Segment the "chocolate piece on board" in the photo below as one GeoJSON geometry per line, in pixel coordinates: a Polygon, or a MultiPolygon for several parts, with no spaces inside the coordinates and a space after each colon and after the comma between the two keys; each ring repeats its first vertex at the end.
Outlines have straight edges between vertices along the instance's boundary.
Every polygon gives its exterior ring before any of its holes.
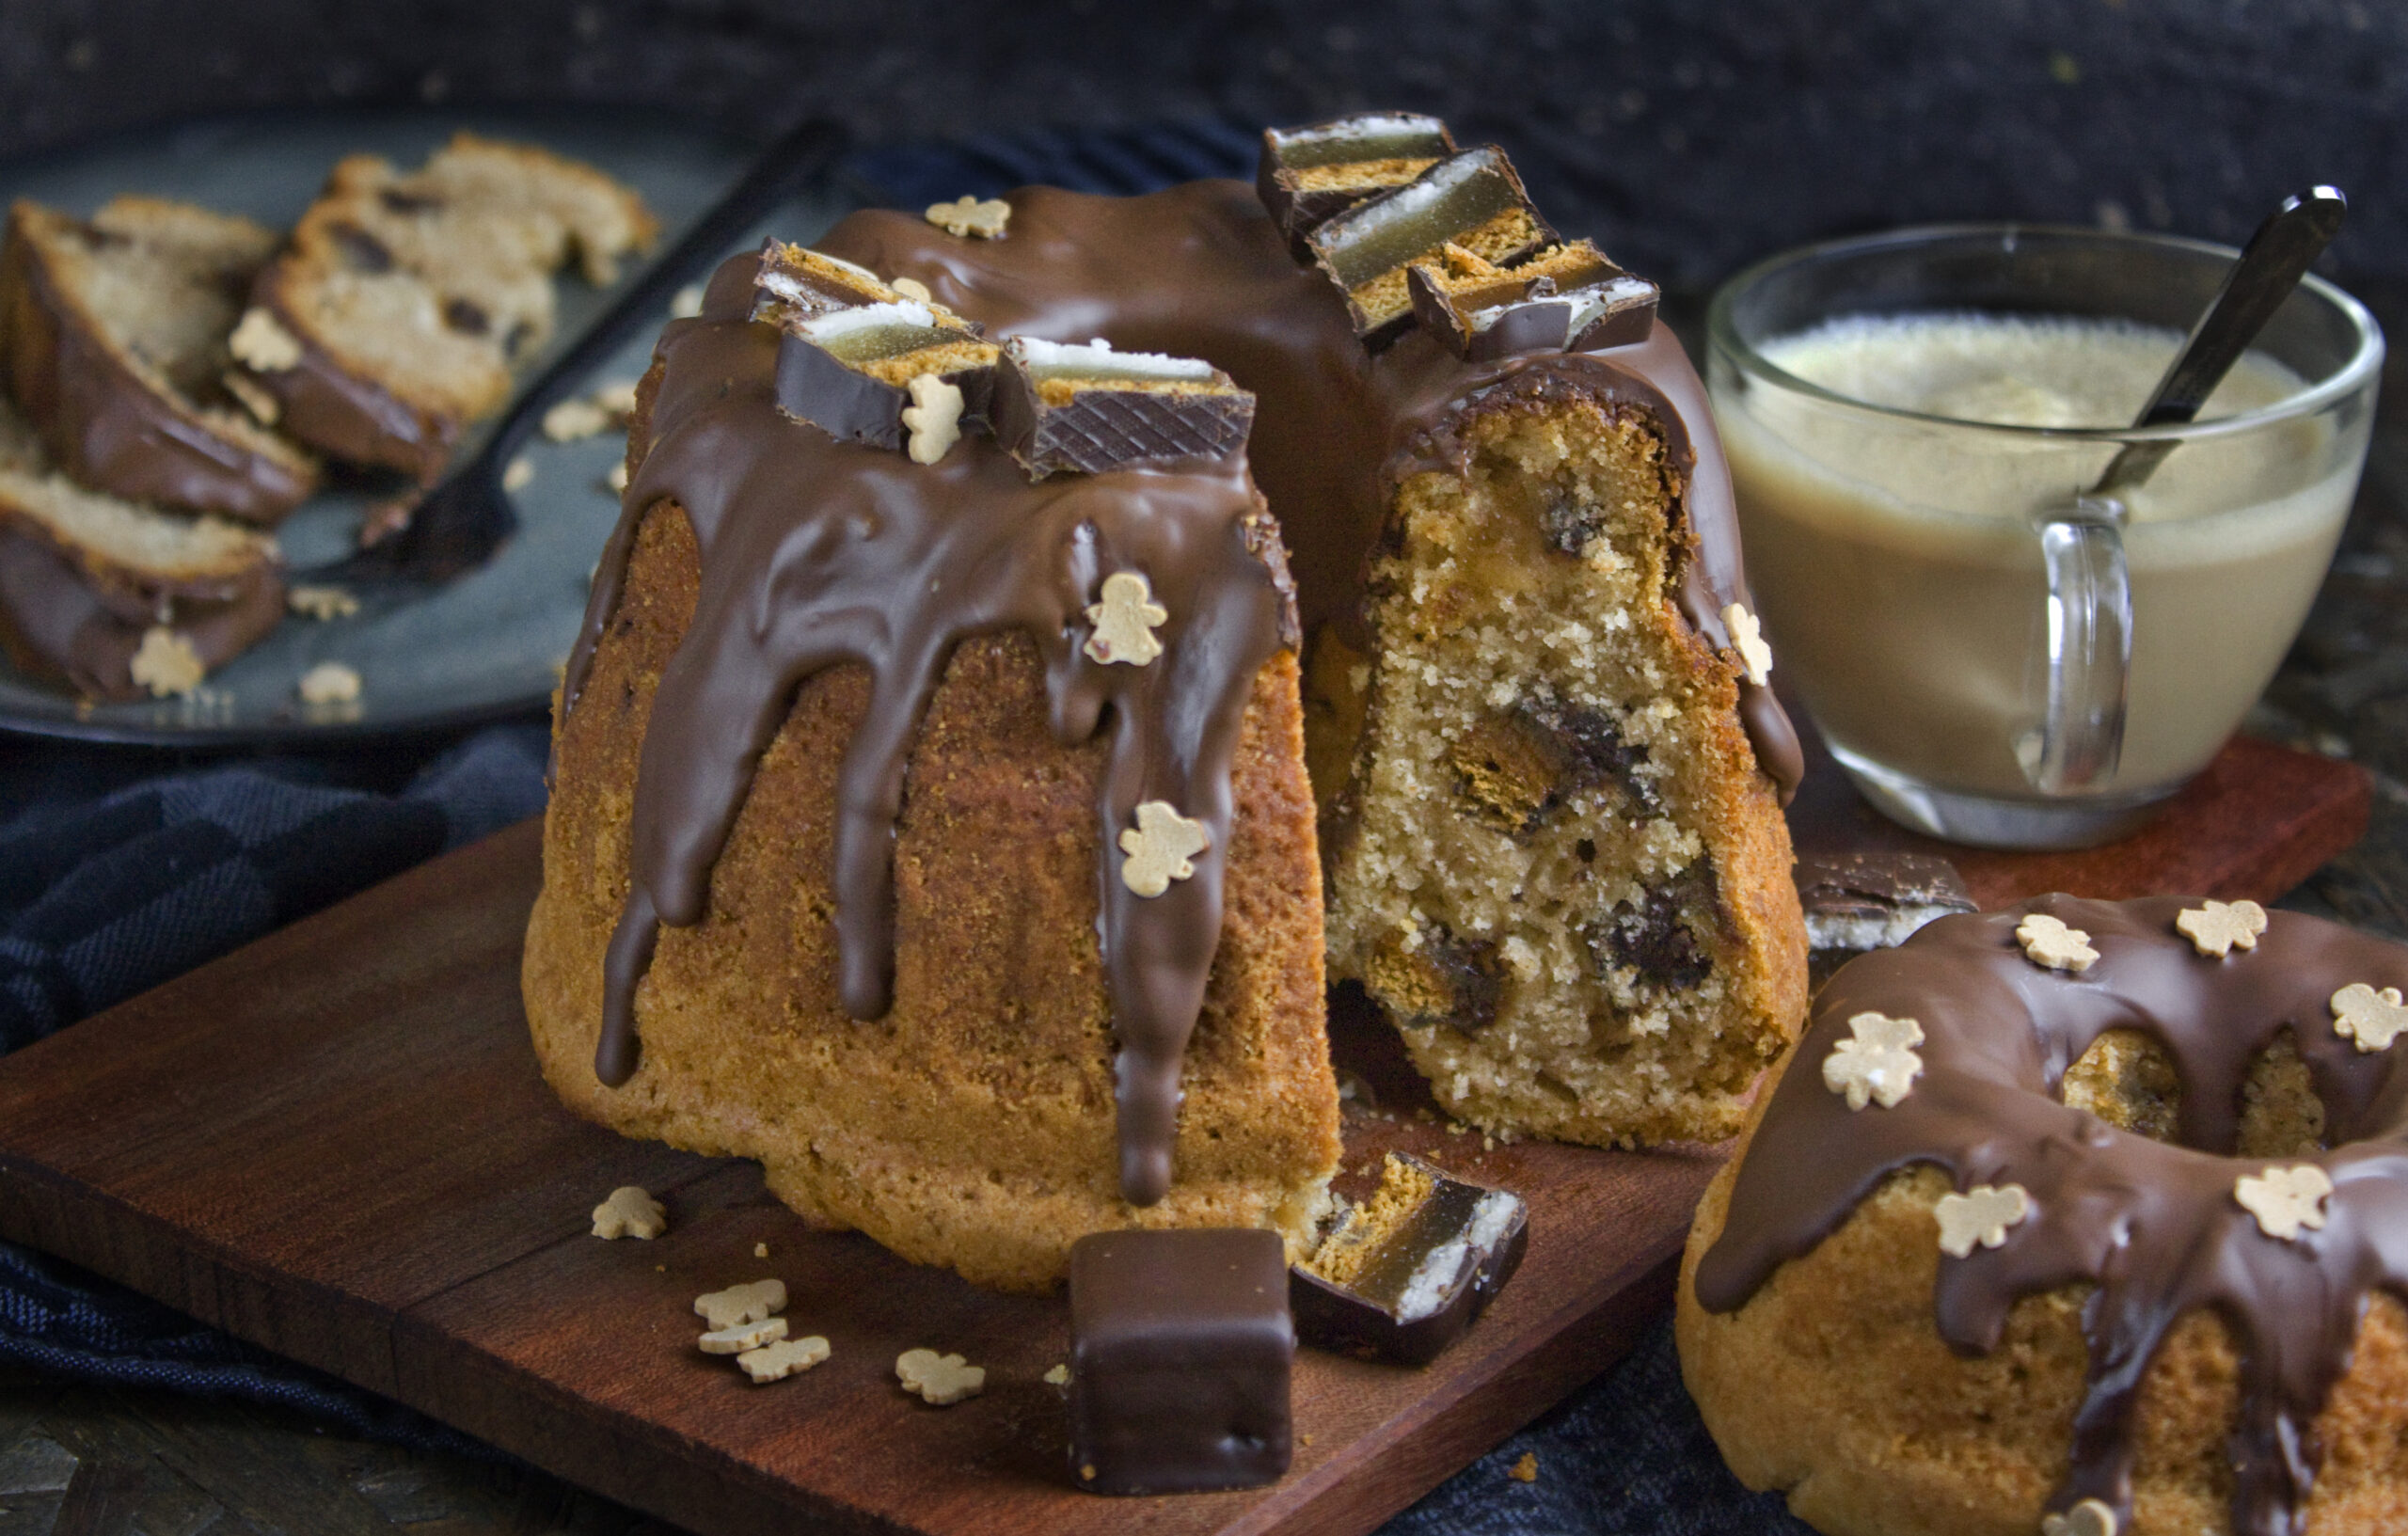
{"type": "Polygon", "coordinates": [[[1289,1311],[1283,1240],[1269,1229],[1186,1229],[1100,1231],[1080,1240],[1071,1249],[1069,1285],[1072,1333],[1069,1392],[1071,1477],[1078,1487],[1101,1494],[1143,1495],[1234,1489],[1273,1482],[1286,1471],[1291,1455],[1290,1381],[1295,1337],[1289,1311]]]}
{"type": "Polygon", "coordinates": [[[983,415],[998,349],[922,302],[901,299],[795,314],[783,321],[776,365],[776,399],[789,416],[814,423],[837,437],[891,449],[902,447],[907,435],[901,413],[911,403],[908,386],[912,377],[932,373],[963,388],[966,415],[983,415]]]}
{"type": "Polygon", "coordinates": [[[1956,869],[1944,859],[1909,852],[1857,852],[1827,855],[1801,854],[1793,871],[1806,922],[1810,957],[1810,982],[1817,987],[1846,961],[1864,952],[1898,945],[1931,920],[1978,909],[1956,869]]]}
{"type": "Polygon", "coordinates": [[[1414,314],[1405,272],[1415,262],[1435,260],[1450,243],[1488,262],[1505,267],[1555,243],[1556,236],[1531,204],[1503,150],[1487,146],[1460,151],[1435,163],[1410,182],[1338,214],[1310,232],[1306,240],[1313,259],[1345,293],[1357,334],[1370,345],[1383,345],[1408,325],[1414,314]]]}
{"type": "Polygon", "coordinates": [[[1293,130],[1265,129],[1256,187],[1267,211],[1301,258],[1309,258],[1303,238],[1331,216],[1381,193],[1404,184],[1457,148],[1445,123],[1436,118],[1412,114],[1365,114],[1293,130]]]}
{"type": "Polygon", "coordinates": [[[1062,470],[1095,472],[1138,465],[1225,457],[1247,441],[1256,398],[1207,362],[1155,354],[1116,352],[1101,341],[1085,346],[1016,337],[1005,345],[995,377],[990,410],[997,439],[1036,480],[1062,470]]]}
{"type": "Polygon", "coordinates": [[[1653,328],[1660,291],[1655,283],[1628,275],[1583,240],[1549,249],[1509,268],[1498,268],[1451,245],[1432,261],[1416,262],[1408,271],[1408,287],[1416,318],[1467,360],[1489,360],[1520,353],[1552,350],[1594,350],[1643,341],[1653,328]]]}
{"type": "Polygon", "coordinates": [[[1527,1207],[1518,1196],[1458,1180],[1418,1158],[1392,1152],[1386,1159],[1380,1186],[1369,1203],[1349,1208],[1311,1259],[1291,1270],[1291,1303],[1299,1335],[1308,1343],[1332,1351],[1411,1365],[1426,1365],[1464,1334],[1513,1275],[1528,1246],[1527,1207]]]}

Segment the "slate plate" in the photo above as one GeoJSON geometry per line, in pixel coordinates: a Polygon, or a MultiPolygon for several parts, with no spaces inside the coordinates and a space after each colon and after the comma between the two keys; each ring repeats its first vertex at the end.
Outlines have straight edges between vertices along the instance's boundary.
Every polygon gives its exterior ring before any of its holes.
{"type": "MultiPolygon", "coordinates": [[[[526,453],[535,474],[515,496],[522,530],[486,566],[437,591],[363,592],[360,614],[326,624],[291,617],[263,642],[218,672],[191,698],[96,705],[33,681],[0,658],[0,729],[88,739],[186,746],[291,745],[448,727],[544,708],[584,609],[591,572],[617,515],[617,499],[603,484],[624,444],[614,434],[564,445],[537,439],[526,453]],[[297,701],[294,683],[312,664],[332,658],[356,667],[365,685],[357,705],[310,708],[297,701]]],[[[0,166],[0,196],[30,198],[84,215],[120,192],[175,197],[284,227],[297,217],[340,157],[369,151],[414,166],[460,128],[539,144],[597,166],[637,188],[663,221],[662,251],[748,165],[755,148],[689,119],[646,112],[369,111],[350,109],[253,113],[192,120],[0,166]]],[[[303,570],[348,552],[362,507],[395,485],[362,476],[314,497],[277,530],[289,567],[303,570]]],[[[831,182],[783,209],[757,230],[809,241],[856,202],[831,182]]],[[[564,276],[554,350],[563,347],[612,296],[564,276]]],[[[653,335],[644,332],[595,373],[593,384],[638,378],[648,362],[653,335]]],[[[531,379],[549,356],[531,358],[520,376],[531,379]]]]}

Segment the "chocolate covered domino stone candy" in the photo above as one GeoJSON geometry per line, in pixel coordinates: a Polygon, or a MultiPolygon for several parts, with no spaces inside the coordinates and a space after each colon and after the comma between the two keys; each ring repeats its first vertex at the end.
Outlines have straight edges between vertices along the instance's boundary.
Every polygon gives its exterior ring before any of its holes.
{"type": "Polygon", "coordinates": [[[909,382],[920,374],[935,374],[962,388],[969,416],[981,414],[998,351],[958,322],[915,300],[896,299],[792,314],[783,319],[775,375],[777,404],[787,414],[823,428],[835,436],[890,449],[902,447],[907,435],[900,417],[910,402],[909,382]]]}
{"type": "Polygon", "coordinates": [[[1370,345],[1393,339],[1414,316],[1405,270],[1417,261],[1432,261],[1449,245],[1503,267],[1555,243],[1554,233],[1532,206],[1503,150],[1488,146],[1460,151],[1434,164],[1408,183],[1333,215],[1306,238],[1312,258],[1346,294],[1356,331],[1370,345]]]}
{"type": "Polygon", "coordinates": [[[1078,1487],[1101,1494],[1137,1495],[1235,1489],[1273,1482],[1286,1471],[1291,1455],[1290,1381],[1295,1337],[1290,1317],[1283,1239],[1268,1229],[1191,1229],[1104,1231],[1083,1238],[1071,1249],[1070,1472],[1078,1487]]]}
{"type": "Polygon", "coordinates": [[[767,240],[760,253],[751,318],[780,325],[842,309],[898,301],[905,298],[866,268],[797,245],[773,239],[767,240]]]}
{"type": "Polygon", "coordinates": [[[1385,113],[1361,115],[1294,130],[1265,129],[1256,187],[1267,211],[1302,258],[1304,237],[1331,216],[1385,191],[1405,184],[1456,148],[1445,122],[1435,118],[1413,114],[1385,113]]]}
{"type": "Polygon", "coordinates": [[[1528,1245],[1527,1208],[1519,1196],[1454,1180],[1434,1165],[1406,1154],[1389,1153],[1379,1188],[1370,1202],[1349,1209],[1311,1258],[1291,1271],[1291,1302],[1299,1336],[1319,1348],[1411,1365],[1427,1364],[1461,1337],[1513,1275],[1528,1245]]]}
{"type": "Polygon", "coordinates": [[[1417,262],[1408,270],[1408,286],[1417,320],[1468,360],[1488,360],[1528,351],[1592,350],[1643,341],[1653,328],[1660,291],[1655,283],[1631,276],[1604,257],[1588,240],[1551,248],[1505,269],[1481,261],[1457,247],[1449,247],[1434,261],[1417,262]]]}
{"type": "Polygon", "coordinates": [[[1036,480],[1059,471],[1095,472],[1140,465],[1225,456],[1246,442],[1256,398],[1206,361],[1153,354],[1116,352],[1101,342],[1080,346],[1016,337],[1004,346],[989,407],[996,438],[1036,480]]]}
{"type": "Polygon", "coordinates": [[[1899,944],[1930,921],[1978,909],[1956,868],[1944,859],[1909,852],[1857,852],[1828,855],[1800,854],[1794,870],[1809,942],[1811,979],[1817,984],[1854,955],[1899,944]]]}

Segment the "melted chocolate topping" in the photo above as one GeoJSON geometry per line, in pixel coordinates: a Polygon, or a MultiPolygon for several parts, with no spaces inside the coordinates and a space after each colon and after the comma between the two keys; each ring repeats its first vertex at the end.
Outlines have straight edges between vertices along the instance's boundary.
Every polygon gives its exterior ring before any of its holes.
{"type": "MultiPolygon", "coordinates": [[[[1642,410],[1661,429],[1690,530],[1682,610],[1718,646],[1722,605],[1746,598],[1727,484],[1695,375],[1669,331],[1610,353],[1531,355],[1466,366],[1432,339],[1410,335],[1374,359],[1354,336],[1341,297],[1319,273],[1299,266],[1249,188],[1237,182],[1197,182],[1143,198],[1097,198],[1040,188],[1018,192],[1006,238],[961,240],[913,215],[869,211],[843,221],[818,247],[892,278],[910,275],[994,339],[1021,335],[1209,359],[1261,398],[1245,456],[1035,483],[989,439],[968,437],[934,466],[836,439],[776,408],[777,331],[749,319],[756,256],[730,260],[713,278],[702,315],[664,331],[649,446],[630,484],[564,682],[565,705],[575,708],[644,512],[665,499],[684,506],[701,549],[702,587],[691,628],[661,678],[642,753],[632,828],[631,892],[609,951],[598,1075],[617,1085],[636,1069],[634,996],[664,925],[690,926],[705,915],[710,871],[797,687],[827,666],[860,662],[873,673],[873,699],[841,770],[834,868],[842,1003],[857,1018],[879,1017],[892,993],[892,849],[910,746],[954,644],[969,635],[1022,628],[1044,654],[1057,738],[1085,740],[1112,705],[1115,740],[1099,806],[1102,943],[1119,1053],[1121,1191],[1149,1204],[1168,1189],[1180,1065],[1217,943],[1231,809],[1228,772],[1256,672],[1306,624],[1357,627],[1365,573],[1397,480],[1467,454],[1456,429],[1467,414],[1576,397],[1642,410]],[[1139,569],[1172,617],[1160,633],[1167,653],[1149,667],[1101,666],[1083,655],[1084,609],[1107,573],[1139,569]],[[1117,835],[1149,799],[1205,821],[1212,841],[1191,878],[1151,901],[1134,897],[1119,879],[1117,835]],[[1247,474],[1247,463],[1286,516],[1296,577],[1247,474]]],[[[1761,689],[1746,714],[1761,763],[1787,793],[1798,771],[1795,735],[1761,689]]]]}
{"type": "Polygon", "coordinates": [[[2231,1325],[2242,1355],[2240,1417],[2231,1440],[2233,1529],[2253,1536],[2296,1536],[2320,1456],[2311,1424],[2343,1373],[2371,1290],[2408,1291],[2408,1042],[2368,1053],[2336,1031],[2329,999],[2349,983],[2408,989],[2408,948],[2306,916],[2276,911],[2255,950],[2204,958],[2173,928],[2182,899],[2103,903],[2052,895],[2001,912],[1941,918],[1895,949],[1855,959],[1833,976],[1750,1146],[1733,1188],[1724,1229],[1696,1270],[1696,1299],[1713,1313],[1738,1310],[1784,1261],[1808,1254],[1893,1172],[1922,1163],[1946,1169],[1957,1186],[2021,1184],[2032,1208],[2000,1247],[1941,1259],[1933,1306],[1941,1337],[1969,1355],[1995,1348],[2013,1303],[2027,1295],[2086,1280],[2099,1287],[2082,1314],[2089,1358],[2085,1395],[2075,1417],[2070,1468],[2049,1508],[2100,1498],[2129,1526],[2136,1400],[2147,1366],[2176,1321],[2208,1306],[2231,1325]],[[2181,1080],[2178,1145],[2116,1129],[2059,1101],[2063,1075],[2103,1032],[2139,1029],[2166,1049],[2181,1080]],[[2313,1157],[2234,1158],[2243,1085],[2258,1054],[2288,1028],[2325,1110],[2328,1152],[2313,1157]],[[1854,1014],[1871,1010],[1921,1023],[1923,1074],[1895,1108],[1850,1111],[1819,1072],[1854,1014]],[[2308,1162],[2333,1181],[2323,1226],[2285,1242],[2267,1235],[2234,1197],[2238,1179],[2308,1162]],[[2085,932],[2100,958],[2081,975],[2048,971],[2026,959],[2013,931],[2029,912],[2049,913],[2085,932]]]}
{"type": "Polygon", "coordinates": [[[0,527],[0,636],[14,660],[34,674],[60,679],[87,697],[119,700],[149,697],[132,676],[131,662],[147,629],[163,621],[188,641],[204,667],[212,672],[251,646],[277,624],[285,611],[285,587],[276,568],[262,564],[231,583],[210,584],[203,590],[169,594],[131,592],[88,573],[45,540],[22,530],[0,527]]]}

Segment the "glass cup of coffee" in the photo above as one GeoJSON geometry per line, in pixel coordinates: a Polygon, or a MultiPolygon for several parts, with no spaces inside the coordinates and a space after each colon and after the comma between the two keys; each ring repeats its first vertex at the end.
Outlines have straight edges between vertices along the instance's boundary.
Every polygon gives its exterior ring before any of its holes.
{"type": "Polygon", "coordinates": [[[2192,424],[2131,429],[2193,324],[2218,293],[2238,252],[2189,239],[2073,229],[1963,226],[1913,230],[1811,246],[1761,262],[1724,285],[1709,310],[1708,385],[1735,485],[1750,574],[1778,665],[1859,790],[1893,820],[1949,841],[2017,849],[2087,847],[2135,830],[2212,759],[2273,674],[2305,617],[2338,541],[2368,450],[2384,343],[2364,306],[2313,276],[2289,296],[2192,424]],[[2103,497],[2087,495],[2127,451],[2157,462],[2145,480],[2103,497]]]}

